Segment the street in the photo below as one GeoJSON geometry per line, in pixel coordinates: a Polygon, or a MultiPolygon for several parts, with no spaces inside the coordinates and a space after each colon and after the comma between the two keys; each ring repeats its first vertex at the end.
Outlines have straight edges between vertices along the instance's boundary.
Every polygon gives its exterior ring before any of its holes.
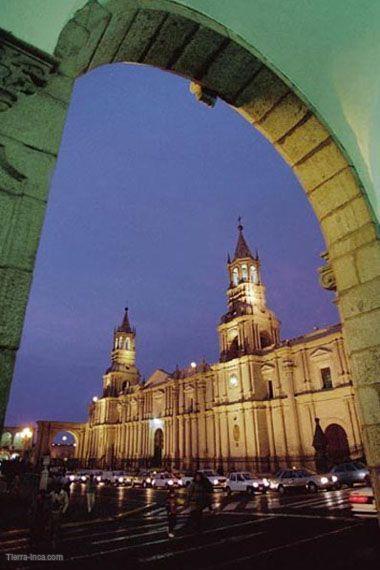
{"type": "MultiPolygon", "coordinates": [[[[378,543],[377,521],[356,519],[351,515],[348,500],[349,490],[321,492],[316,494],[288,494],[282,497],[277,494],[250,496],[217,492],[213,495],[216,514],[205,511],[202,533],[196,534],[186,528],[188,509],[180,506],[175,539],[168,539],[167,534],[165,503],[166,491],[105,487],[99,487],[96,510],[91,519],[79,520],[78,513],[84,511],[84,486],[74,485],[70,508],[73,514],[64,525],[55,552],[64,557],[55,565],[70,568],[118,567],[128,562],[135,567],[147,569],[180,568],[258,568],[269,569],[306,567],[309,569],[350,568],[377,568],[380,562],[379,551],[374,549],[378,543]]],[[[5,566],[20,567],[50,567],[53,563],[31,561],[24,557],[31,552],[27,529],[13,529],[3,533],[0,546],[5,566]]],[[[184,496],[184,491],[179,491],[179,497],[184,496]]]]}

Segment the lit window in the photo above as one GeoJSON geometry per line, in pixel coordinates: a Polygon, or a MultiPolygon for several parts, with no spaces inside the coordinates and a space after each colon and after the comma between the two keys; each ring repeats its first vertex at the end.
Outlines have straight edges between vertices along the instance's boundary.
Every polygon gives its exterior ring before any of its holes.
{"type": "Polygon", "coordinates": [[[230,375],[229,382],[231,387],[236,387],[238,384],[238,379],[236,375],[232,375],[231,377],[230,375]]]}
{"type": "Polygon", "coordinates": [[[250,278],[251,282],[256,283],[257,283],[257,270],[255,266],[251,266],[250,269],[250,278]]]}
{"type": "Polygon", "coordinates": [[[242,265],[242,277],[243,281],[247,281],[248,279],[248,272],[247,265],[242,265]]]}
{"type": "Polygon", "coordinates": [[[130,347],[129,340],[127,337],[125,340],[125,349],[128,350],[129,350],[130,347]]]}
{"type": "Polygon", "coordinates": [[[332,384],[331,371],[330,367],[325,367],[320,370],[322,379],[323,389],[330,389],[334,386],[332,384]]]}
{"type": "Polygon", "coordinates": [[[233,270],[233,283],[235,286],[238,285],[239,279],[238,270],[239,269],[235,267],[233,270]]]}

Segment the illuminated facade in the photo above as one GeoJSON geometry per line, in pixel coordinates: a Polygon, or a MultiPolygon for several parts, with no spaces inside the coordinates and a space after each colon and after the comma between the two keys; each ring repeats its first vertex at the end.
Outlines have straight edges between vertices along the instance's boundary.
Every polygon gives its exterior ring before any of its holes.
{"type": "Polygon", "coordinates": [[[78,456],[85,465],[129,467],[148,465],[164,465],[187,469],[204,466],[227,469],[232,468],[267,470],[286,465],[313,464],[315,451],[312,445],[315,428],[315,418],[319,418],[327,439],[329,459],[335,461],[349,456],[358,457],[363,453],[355,399],[340,325],[319,329],[295,339],[280,341],[280,322],[266,304],[265,286],[261,277],[261,263],[257,254],[253,255],[243,235],[243,227],[239,224],[237,245],[232,259],[228,258],[229,287],[227,291],[228,307],[219,324],[220,361],[214,364],[193,363],[186,369],[177,369],[171,373],[159,369],[143,384],[136,366],[136,331],[131,327],[127,308],[122,324],[114,330],[110,367],[104,373],[102,397],[95,398],[90,407],[88,424],[80,424],[78,439],[78,456]]]}

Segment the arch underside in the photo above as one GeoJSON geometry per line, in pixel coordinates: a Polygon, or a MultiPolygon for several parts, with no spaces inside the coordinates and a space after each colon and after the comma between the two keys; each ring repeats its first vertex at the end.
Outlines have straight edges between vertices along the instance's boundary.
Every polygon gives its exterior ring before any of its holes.
{"type": "MultiPolygon", "coordinates": [[[[14,168],[13,157],[29,148],[28,160],[32,163],[52,160],[56,156],[74,78],[100,65],[116,62],[128,62],[154,66],[178,74],[195,82],[195,96],[211,106],[217,96],[235,109],[271,142],[291,167],[303,186],[318,219],[328,248],[328,262],[321,272],[322,284],[338,291],[338,301],[360,409],[363,434],[369,464],[374,468],[380,465],[379,347],[380,343],[380,253],[376,224],[355,171],[328,130],[288,84],[278,77],[268,66],[230,36],[228,31],[197,13],[167,1],[146,2],[111,0],[104,6],[91,1],[64,27],[58,42],[55,55],[59,64],[47,83],[34,97],[22,96],[17,104],[4,114],[5,120],[0,129],[0,143],[4,149],[2,167],[5,155],[10,166],[14,168]],[[21,145],[17,152],[13,151],[14,139],[21,145]]],[[[9,276],[0,294],[3,315],[14,324],[0,339],[1,345],[14,352],[18,346],[38,238],[29,260],[25,260],[21,251],[22,266],[17,266],[17,256],[12,249],[13,263],[3,264],[9,276]],[[25,273],[23,291],[16,296],[14,270],[25,273]]],[[[45,181],[44,192],[38,193],[32,171],[30,184],[23,182],[24,195],[32,194],[44,212],[48,185],[45,181]]],[[[17,226],[13,225],[7,233],[7,239],[16,239],[17,226]]],[[[39,209],[40,220],[35,231],[40,232],[43,216],[39,209]]],[[[41,181],[48,178],[42,166],[41,181]]],[[[11,355],[9,369],[13,365],[11,355]]]]}

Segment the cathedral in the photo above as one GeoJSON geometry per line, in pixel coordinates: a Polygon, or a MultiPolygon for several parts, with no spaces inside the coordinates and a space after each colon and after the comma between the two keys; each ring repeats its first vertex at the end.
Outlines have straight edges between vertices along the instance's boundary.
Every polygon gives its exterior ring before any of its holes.
{"type": "MultiPolygon", "coordinates": [[[[240,469],[266,472],[284,466],[315,466],[316,446],[315,433],[321,433],[325,452],[330,463],[351,457],[356,458],[362,456],[362,444],[355,398],[340,324],[313,331],[293,339],[281,340],[279,320],[266,304],[266,291],[261,274],[261,262],[257,253],[253,254],[243,234],[243,227],[239,223],[237,243],[233,257],[228,259],[227,312],[221,317],[218,327],[220,359],[214,364],[192,362],[190,367],[169,372],[158,368],[143,384],[136,362],[136,331],[131,325],[127,308],[121,324],[114,331],[110,365],[103,377],[102,394],[91,402],[88,423],[67,425],[77,439],[77,458],[83,466],[96,467],[132,468],[154,466],[174,467],[183,470],[207,467],[225,470],[240,469]]],[[[58,428],[54,423],[39,422],[39,453],[46,453],[49,442],[58,428]]]]}

